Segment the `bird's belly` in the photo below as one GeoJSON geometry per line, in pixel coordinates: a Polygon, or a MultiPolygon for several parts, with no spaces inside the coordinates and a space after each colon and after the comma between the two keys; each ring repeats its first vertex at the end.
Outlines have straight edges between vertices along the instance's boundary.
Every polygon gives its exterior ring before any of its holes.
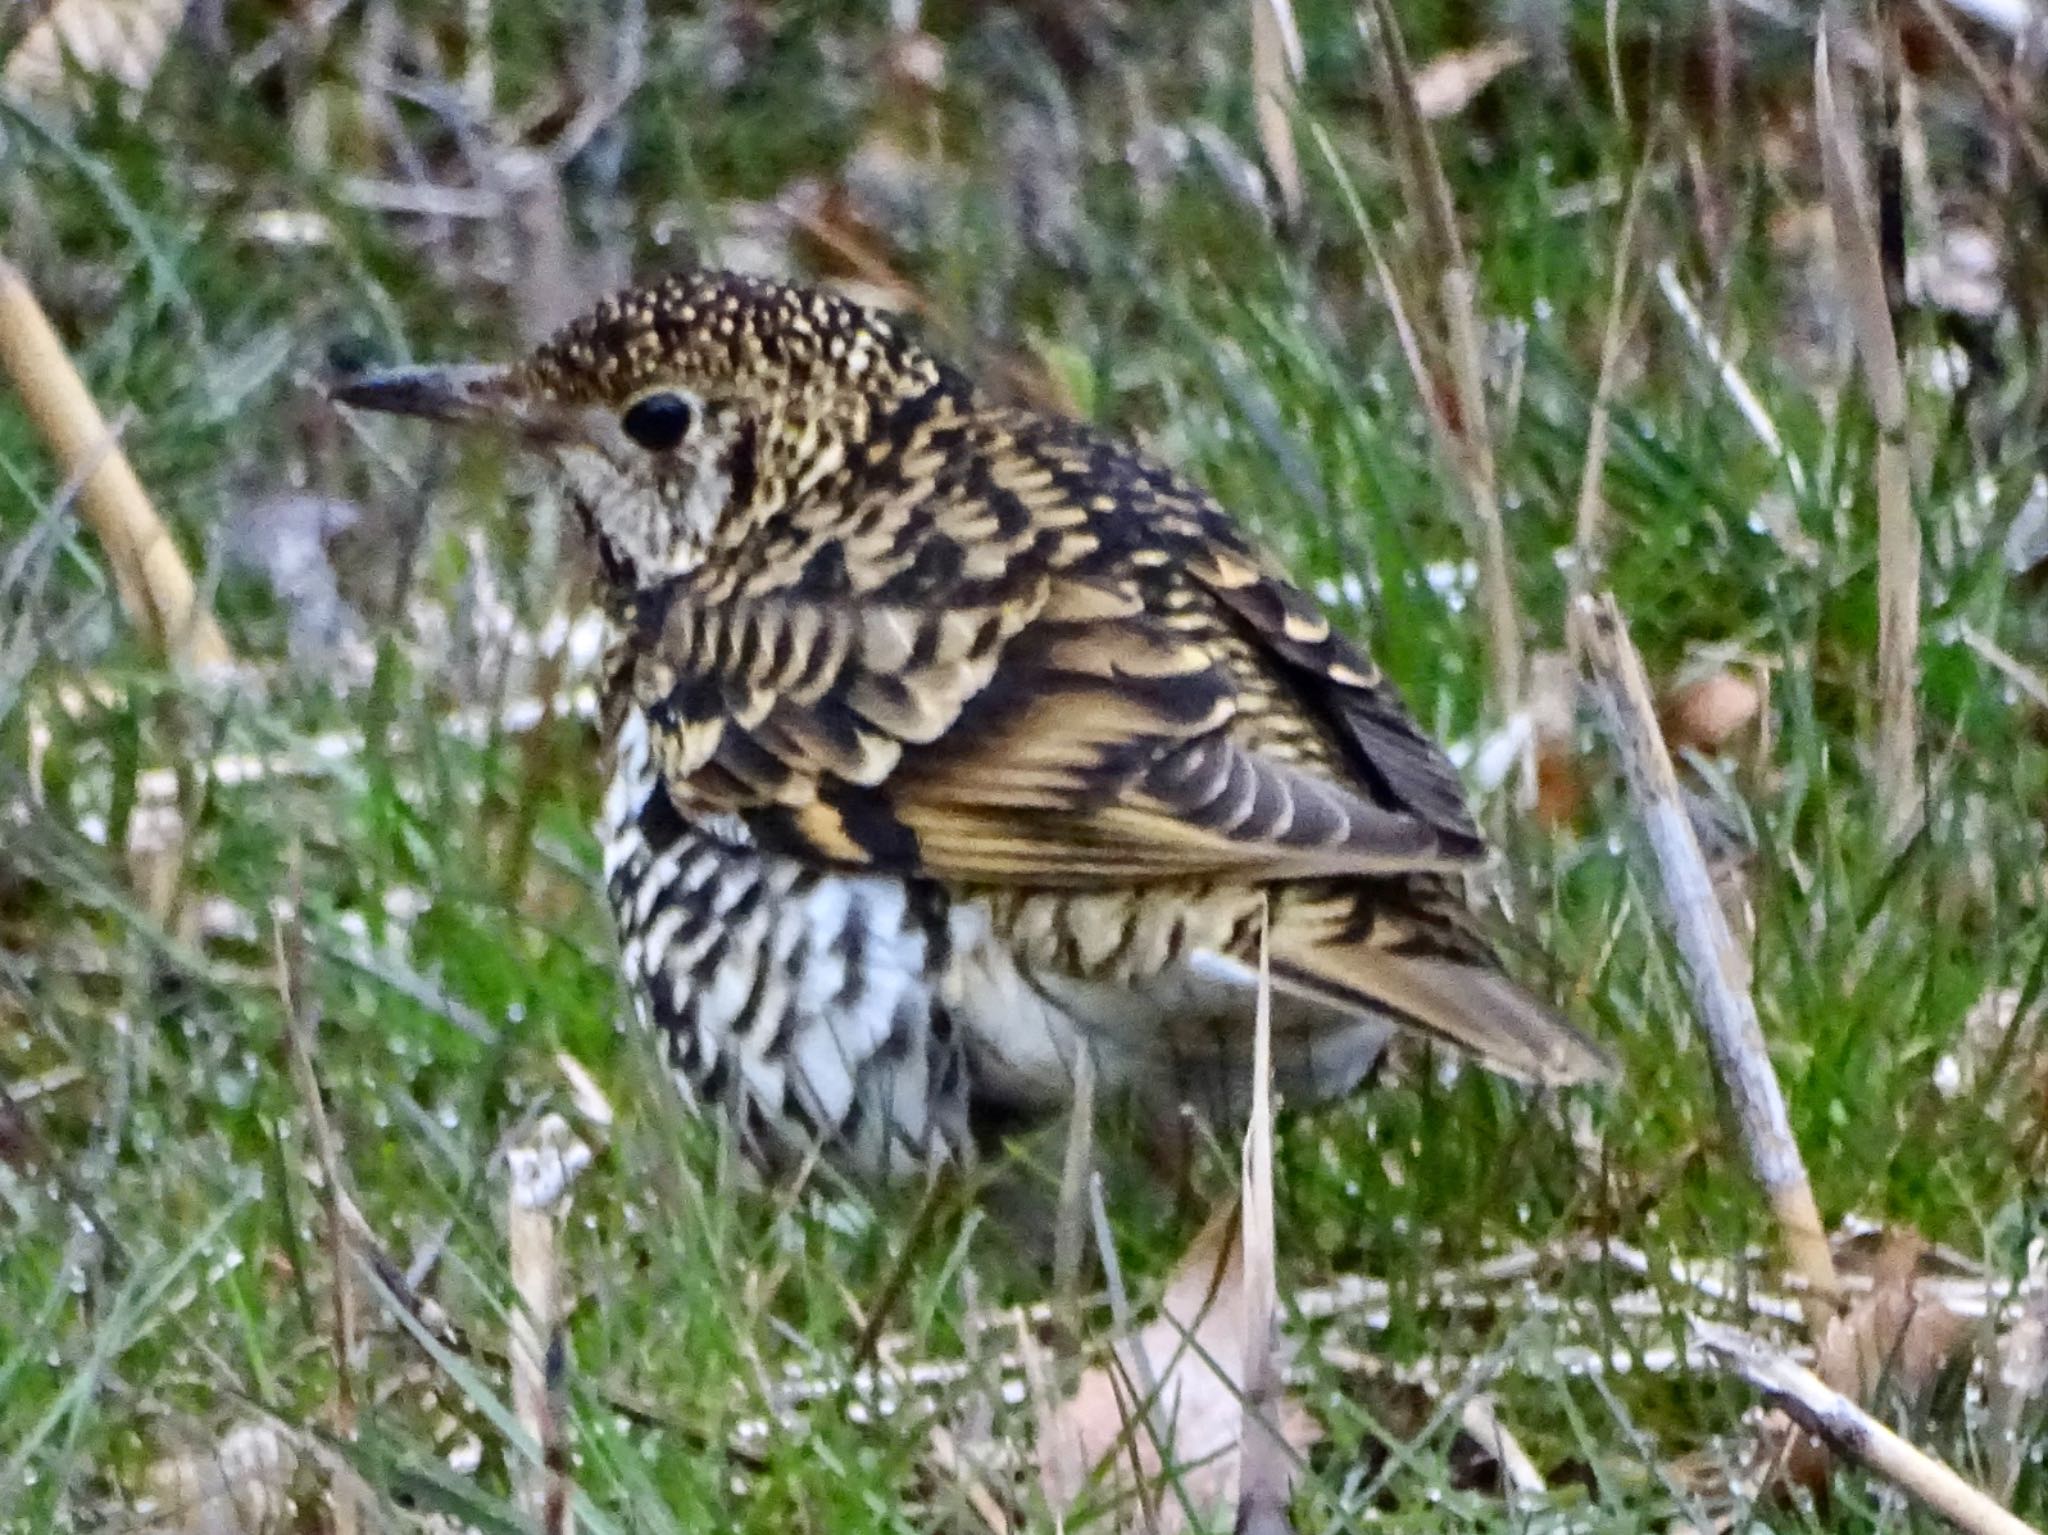
{"type": "MultiPolygon", "coordinates": [[[[1157,891],[961,898],[951,911],[948,997],[965,1049],[973,1099],[1015,1120],[1059,1112],[1071,1097],[1078,1055],[1086,1048],[1102,1088],[1130,1093],[1158,1112],[1192,1106],[1221,1131],[1236,1126],[1250,1102],[1258,986],[1255,971],[1217,951],[1241,921],[1234,904],[1163,914],[1157,908],[1117,923],[1114,912],[1157,891]]],[[[1280,992],[1270,997],[1275,1086],[1297,1104],[1333,1098],[1352,1090],[1376,1062],[1392,1030],[1386,1019],[1342,1012],[1280,992]]]]}
{"type": "Polygon", "coordinates": [[[605,877],[635,1008],[643,1024],[657,1031],[685,1098],[726,1115],[751,1158],[770,1167],[789,1165],[819,1143],[854,1170],[887,1176],[965,1152],[966,1098],[959,1047],[938,981],[946,962],[945,902],[936,893],[895,878],[837,874],[756,849],[741,825],[681,818],[654,773],[644,721],[633,712],[620,727],[604,816],[605,877]]]}

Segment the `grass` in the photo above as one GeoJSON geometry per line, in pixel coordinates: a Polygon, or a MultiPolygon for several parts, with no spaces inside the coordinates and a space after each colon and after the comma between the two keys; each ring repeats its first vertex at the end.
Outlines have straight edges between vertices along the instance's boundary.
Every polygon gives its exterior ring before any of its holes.
{"type": "MultiPolygon", "coordinates": [[[[917,1195],[789,1200],[739,1177],[714,1130],[681,1119],[623,1016],[594,870],[595,744],[586,721],[451,731],[548,679],[546,662],[494,654],[493,621],[538,634],[574,591],[549,508],[489,447],[436,459],[414,435],[359,436],[307,390],[334,347],[425,357],[514,349],[513,317],[548,298],[504,218],[423,218],[366,208],[354,177],[396,178],[386,106],[439,181],[470,186],[493,136],[541,140],[590,87],[618,29],[573,7],[499,7],[490,33],[496,112],[468,119],[428,84],[469,46],[453,10],[393,6],[403,100],[375,103],[373,26],[354,13],[299,35],[256,3],[224,7],[226,64],[186,36],[140,96],[101,84],[71,109],[0,98],[6,250],[36,285],[197,565],[258,680],[214,692],[172,679],[145,658],[23,417],[0,410],[0,1076],[14,1105],[0,1125],[0,1525],[27,1529],[128,1526],[170,1462],[252,1419],[304,1430],[298,1525],[315,1528],[334,1456],[362,1475],[376,1524],[426,1516],[511,1525],[502,1145],[549,1110],[569,1115],[597,1151],[566,1221],[567,1433],[589,1528],[850,1531],[980,1527],[928,1467],[926,1416],[821,1401],[799,1431],[744,1437],[787,1371],[842,1372],[910,1226],[917,1195]],[[307,944],[306,1011],[343,1160],[369,1222],[480,1351],[416,1336],[361,1275],[366,1343],[347,1368],[360,1436],[340,1444],[322,1194],[288,1063],[274,951],[278,921],[307,944]],[[235,513],[285,490],[354,499],[364,520],[331,549],[339,588],[360,614],[365,665],[289,652],[291,608],[236,562],[235,513]],[[615,1108],[610,1128],[578,1116],[558,1052],[587,1068],[615,1108]],[[254,220],[278,208],[319,216],[319,240],[270,244],[254,220]],[[295,770],[240,784],[209,765],[248,752],[297,758],[295,770]],[[226,91],[220,81],[275,42],[277,63],[226,91]]],[[[1963,636],[1965,626],[2025,661],[2048,645],[2035,597],[2001,554],[2039,463],[2042,337],[2018,301],[1985,327],[1971,388],[1915,390],[1926,460],[1925,831],[1895,851],[1873,829],[1874,431],[1820,267],[1785,234],[1820,195],[1792,128],[1739,136],[1704,163],[1727,243],[1711,245],[1682,148],[1711,131],[1694,89],[1705,43],[1685,14],[1654,7],[1619,37],[1630,119],[1613,111],[1597,7],[1568,13],[1556,65],[1526,64],[1439,131],[1489,329],[1502,490],[1531,649],[1561,648],[1565,572],[1616,241],[1627,177],[1652,161],[1634,283],[1648,296],[1616,390],[1607,484],[1616,590],[1656,676],[1732,651],[1769,667],[1768,750],[1711,765],[1752,840],[1756,994],[1823,1211],[1906,1225],[2015,1280],[2042,1230],[2044,1150],[2039,1062],[2015,1054],[1952,1099],[1935,1082],[1974,1008],[2007,987],[2032,1006],[2045,970],[2041,718],[1963,636]],[[1784,440],[1771,453],[1655,289],[1653,262],[1669,259],[1784,440]]],[[[1398,252],[1408,231],[1348,8],[1305,4],[1303,118],[1329,132],[1346,185],[1311,152],[1304,223],[1280,232],[1231,189],[1255,156],[1241,8],[1131,8],[1120,35],[968,7],[931,8],[947,71],[923,94],[888,76],[889,38],[860,8],[810,4],[654,24],[641,87],[561,178],[571,238],[643,272],[749,233],[798,177],[833,178],[877,135],[931,169],[900,226],[798,229],[794,262],[900,275],[933,335],[969,364],[1145,440],[1222,494],[1372,646],[1428,728],[1470,750],[1493,728],[1464,527],[1374,286],[1352,199],[1398,252]],[[1141,192],[1125,154],[1146,120],[1190,130],[1185,161],[1141,192]],[[1072,222],[1037,219],[1049,188],[1071,194],[1072,222]]],[[[1689,1509],[1682,1458],[1735,1454],[1747,1392],[1686,1371],[1575,1377],[1551,1363],[1566,1346],[1679,1347],[1689,1311],[1751,1321],[1745,1289],[1774,1287],[1768,1222],[1725,1123],[1605,748],[1583,718],[1564,751],[1588,798],[1574,825],[1545,828],[1486,795],[1526,961],[1626,1063],[1620,1088],[1555,1107],[1478,1076],[1412,1071],[1351,1105],[1283,1123],[1278,1167],[1282,1302],[1350,1273],[1387,1283],[1379,1324],[1354,1309],[1305,1327],[1303,1394],[1325,1428],[1294,1510],[1299,1528],[1636,1530],[1689,1509]],[[1546,1264],[1534,1293],[1469,1307],[1442,1293],[1438,1272],[1581,1235],[1613,1235],[1660,1259],[1732,1259],[1748,1279],[1723,1303],[1653,1280],[1654,1315],[1623,1315],[1616,1272],[1589,1260],[1546,1264]],[[1388,1378],[1483,1373],[1557,1497],[1517,1512],[1475,1477],[1444,1400],[1388,1378]]],[[[895,1314],[932,1358],[991,1348],[970,1319],[1038,1284],[998,1210],[949,1200],[895,1314]]],[[[1983,223],[2023,292],[2041,205],[1973,168],[1988,113],[1941,74],[1927,86],[1930,161],[1949,216],[1983,223]]],[[[1112,1207],[1125,1271],[1151,1295],[1194,1225],[1129,1168],[1112,1133],[1112,1207]]],[[[1807,40],[1744,12],[1738,92],[1759,115],[1802,99],[1807,40]]],[[[1848,1472],[1825,1510],[1766,1502],[1743,1516],[1780,1530],[1932,1527],[1848,1472]]],[[[1910,1431],[1971,1475],[1987,1465],[1978,1416],[1951,1385],[1910,1431]]],[[[1402,8],[1417,61],[1475,39],[1425,7],[1402,8]]],[[[1910,369],[1947,338],[1924,312],[1906,325],[1910,369]]],[[[2030,1459],[2014,1507],[2048,1519],[2048,1481],[2030,1459]]],[[[1205,1195],[1227,1186],[1234,1150],[1198,1170],[1205,1195]]]]}

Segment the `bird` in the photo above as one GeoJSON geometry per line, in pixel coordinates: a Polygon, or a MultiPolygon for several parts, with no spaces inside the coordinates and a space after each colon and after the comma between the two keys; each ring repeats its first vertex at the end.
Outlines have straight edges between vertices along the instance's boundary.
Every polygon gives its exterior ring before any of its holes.
{"type": "Polygon", "coordinates": [[[1290,1107],[1338,1100],[1358,1089],[1396,1028],[1455,1047],[1497,1073],[1548,1088],[1609,1077],[1609,1053],[1507,974],[1467,900],[1466,879],[1489,856],[1454,769],[1370,659],[1208,493],[1156,459],[1082,422],[994,400],[893,318],[821,287],[692,269],[611,295],[518,361],[358,372],[329,387],[341,405],[496,431],[537,456],[594,553],[612,638],[603,663],[603,877],[633,1004],[687,1101],[729,1124],[751,1163],[772,1173],[816,1156],[884,1181],[985,1155],[990,1145],[1072,1108],[1078,1069],[1166,1114],[1190,1103],[1228,1114],[1248,1104],[1254,1003],[1269,997],[1273,1085],[1290,1107]]]}

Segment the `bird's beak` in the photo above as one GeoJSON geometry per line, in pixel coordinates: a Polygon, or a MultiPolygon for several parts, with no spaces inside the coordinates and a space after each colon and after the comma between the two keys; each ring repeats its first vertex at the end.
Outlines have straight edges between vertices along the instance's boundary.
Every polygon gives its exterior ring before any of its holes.
{"type": "Polygon", "coordinates": [[[490,365],[449,365],[390,368],[353,374],[336,381],[327,391],[332,399],[351,408],[417,417],[442,422],[489,424],[496,423],[518,429],[524,414],[506,389],[511,369],[490,365]]]}

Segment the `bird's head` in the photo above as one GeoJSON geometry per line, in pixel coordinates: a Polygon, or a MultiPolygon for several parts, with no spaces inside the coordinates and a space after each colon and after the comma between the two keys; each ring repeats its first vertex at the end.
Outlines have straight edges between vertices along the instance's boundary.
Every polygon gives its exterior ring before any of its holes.
{"type": "Polygon", "coordinates": [[[936,391],[964,392],[961,379],[909,340],[890,320],[821,290],[718,273],[686,273],[609,297],[517,363],[404,368],[358,375],[336,384],[331,395],[350,407],[498,428],[544,456],[598,546],[612,580],[633,591],[695,568],[711,550],[768,522],[812,487],[854,461],[897,410],[936,391]]]}

